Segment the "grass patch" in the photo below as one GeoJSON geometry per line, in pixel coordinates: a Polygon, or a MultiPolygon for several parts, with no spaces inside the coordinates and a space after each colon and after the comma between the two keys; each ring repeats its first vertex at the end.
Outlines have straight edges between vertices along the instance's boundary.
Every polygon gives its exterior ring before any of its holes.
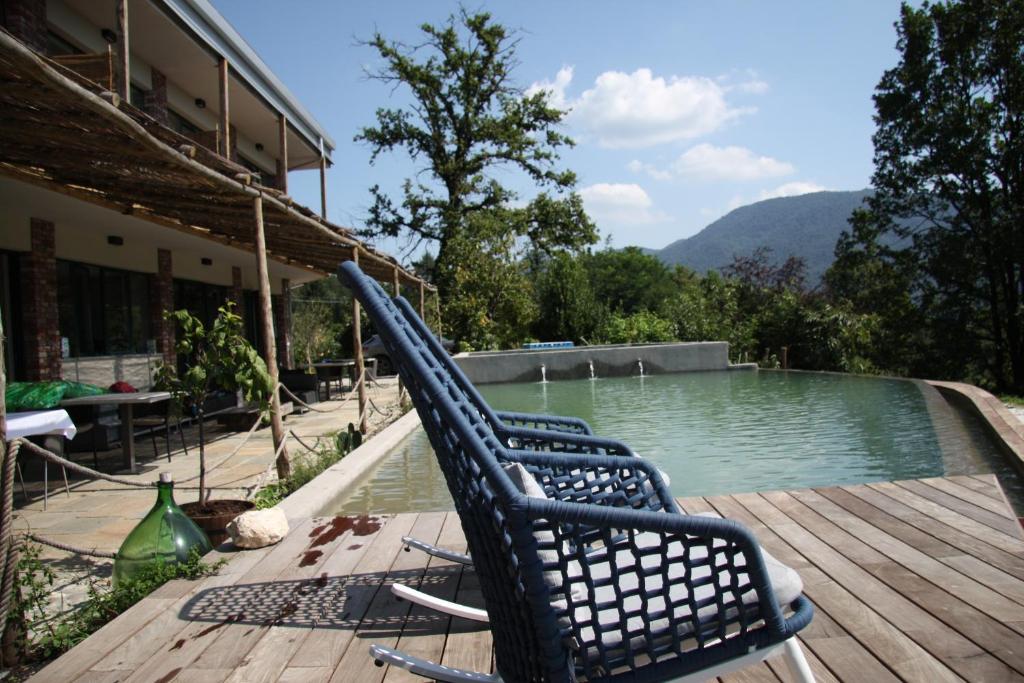
{"type": "Polygon", "coordinates": [[[1024,397],[1014,395],[1004,394],[997,397],[1004,403],[1016,407],[1020,407],[1024,408],[1024,397]]]}

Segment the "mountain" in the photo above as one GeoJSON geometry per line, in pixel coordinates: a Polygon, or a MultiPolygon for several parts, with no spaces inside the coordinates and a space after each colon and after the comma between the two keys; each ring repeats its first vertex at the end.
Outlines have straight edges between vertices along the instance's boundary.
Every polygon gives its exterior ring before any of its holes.
{"type": "Polygon", "coordinates": [[[735,209],[691,237],[678,240],[661,249],[650,251],[668,265],[680,264],[701,273],[719,269],[732,263],[734,256],[747,256],[760,246],[771,247],[774,259],[780,263],[792,254],[804,258],[807,265],[808,283],[817,283],[834,259],[834,249],[841,232],[849,227],[848,219],[852,211],[860,206],[871,190],[857,191],[824,191],[797,196],[769,199],[735,209]]]}

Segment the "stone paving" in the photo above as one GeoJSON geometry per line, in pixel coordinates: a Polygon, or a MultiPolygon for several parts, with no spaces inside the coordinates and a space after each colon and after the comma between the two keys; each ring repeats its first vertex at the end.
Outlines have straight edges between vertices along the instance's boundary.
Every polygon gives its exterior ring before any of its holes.
{"type": "MultiPolygon", "coordinates": [[[[42,481],[27,481],[30,500],[25,501],[19,481],[15,488],[15,529],[30,531],[51,540],[80,547],[115,552],[127,534],[150,509],[155,501],[155,489],[130,487],[100,480],[86,480],[69,474],[70,495],[65,492],[60,467],[49,466],[49,494],[44,508],[42,481]]],[[[244,498],[250,487],[273,467],[274,455],[270,428],[258,428],[235,454],[231,455],[246,438],[245,432],[230,432],[209,418],[205,424],[206,438],[207,483],[214,489],[213,497],[244,498]]],[[[136,437],[137,474],[120,473],[121,448],[99,454],[99,471],[126,479],[149,483],[156,480],[160,472],[170,472],[175,482],[175,498],[178,504],[195,500],[198,494],[198,430],[194,425],[184,428],[188,454],[183,451],[176,431],[172,431],[170,463],[167,459],[166,442],[162,436],[155,438],[159,457],[154,459],[152,442],[148,436],[136,437]]],[[[42,559],[54,569],[58,579],[53,591],[53,610],[61,611],[85,598],[90,580],[107,580],[113,560],[74,555],[44,545],[42,559]]],[[[286,415],[284,426],[312,447],[318,438],[342,430],[359,417],[356,399],[346,401],[335,394],[332,400],[315,404],[316,409],[329,411],[286,415]]],[[[387,416],[370,411],[370,434],[378,430],[399,414],[397,381],[385,378],[369,388],[368,396],[387,416]]],[[[93,468],[92,452],[71,454],[71,460],[93,468]]],[[[289,451],[294,459],[308,451],[289,437],[289,451]]]]}

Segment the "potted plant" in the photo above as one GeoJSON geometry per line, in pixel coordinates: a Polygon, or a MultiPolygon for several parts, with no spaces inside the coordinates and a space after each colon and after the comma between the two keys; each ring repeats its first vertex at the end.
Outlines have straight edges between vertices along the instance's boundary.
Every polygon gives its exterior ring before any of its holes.
{"type": "Polygon", "coordinates": [[[233,310],[234,302],[228,302],[219,309],[216,318],[208,328],[187,310],[167,311],[164,318],[175,321],[177,328],[175,350],[183,359],[183,371],[180,375],[174,366],[161,363],[156,372],[156,386],[171,393],[179,408],[191,410],[198,420],[199,438],[199,497],[196,502],[183,504],[181,508],[210,536],[211,542],[217,545],[226,538],[226,525],[237,516],[254,506],[250,501],[225,499],[210,501],[206,482],[204,406],[211,393],[218,389],[240,393],[247,402],[255,404],[262,410],[268,407],[273,389],[271,377],[264,362],[243,335],[243,320],[233,310]]]}

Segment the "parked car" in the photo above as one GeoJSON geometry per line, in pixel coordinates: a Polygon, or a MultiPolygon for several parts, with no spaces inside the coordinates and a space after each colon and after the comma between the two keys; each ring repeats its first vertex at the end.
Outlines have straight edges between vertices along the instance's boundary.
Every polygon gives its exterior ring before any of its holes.
{"type": "MultiPolygon", "coordinates": [[[[394,367],[380,338],[379,335],[374,335],[367,340],[363,342],[362,346],[364,358],[377,358],[377,375],[391,375],[395,374],[394,367]]],[[[442,336],[441,343],[444,349],[451,355],[455,347],[455,342],[442,336]]]]}

